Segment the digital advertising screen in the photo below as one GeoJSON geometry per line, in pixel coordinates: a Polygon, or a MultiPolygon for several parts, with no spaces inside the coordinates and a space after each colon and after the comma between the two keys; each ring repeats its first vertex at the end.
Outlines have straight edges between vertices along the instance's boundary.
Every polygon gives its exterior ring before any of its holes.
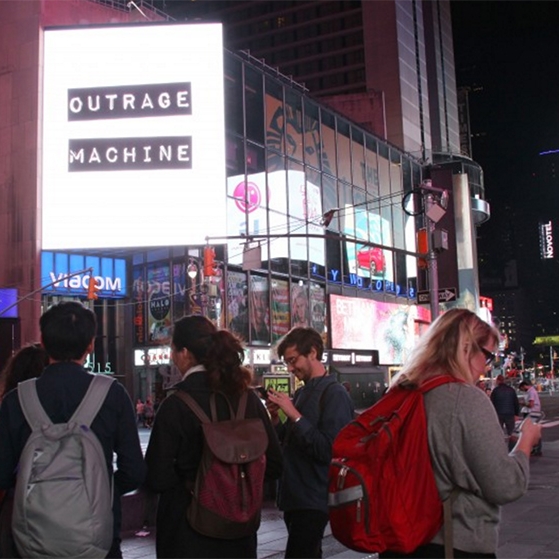
{"type": "Polygon", "coordinates": [[[95,26],[45,29],[42,113],[42,241],[44,249],[64,249],[110,247],[139,247],[202,244],[207,236],[225,235],[225,170],[222,24],[168,24],[95,26]]]}
{"type": "Polygon", "coordinates": [[[368,299],[340,296],[331,294],[330,300],[332,347],[336,349],[369,350],[375,349],[379,351],[379,364],[401,364],[405,362],[420,335],[426,330],[430,319],[430,310],[416,305],[406,305],[377,301],[368,299]]]}

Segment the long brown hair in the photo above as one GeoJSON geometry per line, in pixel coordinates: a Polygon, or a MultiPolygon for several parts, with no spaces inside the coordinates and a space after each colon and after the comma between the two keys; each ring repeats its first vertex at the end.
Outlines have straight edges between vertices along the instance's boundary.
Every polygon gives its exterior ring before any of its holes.
{"type": "Polygon", "coordinates": [[[249,369],[243,366],[244,348],[239,338],[227,330],[220,330],[206,317],[199,315],[190,315],[175,321],[172,339],[172,343],[177,350],[185,348],[194,356],[197,362],[205,367],[212,390],[218,390],[230,394],[237,394],[247,389],[251,382],[252,375],[249,369]]]}
{"type": "Polygon", "coordinates": [[[38,377],[49,362],[49,358],[44,348],[38,344],[32,344],[22,348],[11,357],[0,374],[0,400],[8,392],[16,387],[18,383],[31,378],[38,377]]]}

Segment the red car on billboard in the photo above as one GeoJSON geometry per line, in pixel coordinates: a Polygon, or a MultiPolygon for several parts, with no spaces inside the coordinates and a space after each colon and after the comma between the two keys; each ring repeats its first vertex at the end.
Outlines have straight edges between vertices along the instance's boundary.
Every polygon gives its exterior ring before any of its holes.
{"type": "Polygon", "coordinates": [[[357,251],[357,255],[356,258],[358,267],[369,270],[371,277],[374,276],[383,275],[385,271],[386,265],[385,257],[382,249],[375,247],[370,248],[365,247],[357,251]]]}

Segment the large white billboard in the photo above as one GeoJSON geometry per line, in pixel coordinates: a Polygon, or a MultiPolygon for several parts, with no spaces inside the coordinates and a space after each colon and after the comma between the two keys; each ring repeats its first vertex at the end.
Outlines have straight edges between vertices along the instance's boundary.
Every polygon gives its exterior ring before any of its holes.
{"type": "Polygon", "coordinates": [[[117,25],[44,30],[44,53],[42,168],[42,244],[44,249],[162,246],[205,243],[205,236],[225,236],[226,203],[222,26],[218,24],[151,24],[121,26],[117,25]]]}

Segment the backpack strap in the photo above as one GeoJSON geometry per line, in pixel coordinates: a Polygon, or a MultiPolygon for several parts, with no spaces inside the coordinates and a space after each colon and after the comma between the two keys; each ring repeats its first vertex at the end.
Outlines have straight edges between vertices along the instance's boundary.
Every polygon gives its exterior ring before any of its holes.
{"type": "MultiPolygon", "coordinates": [[[[216,392],[212,392],[210,396],[210,406],[212,419],[210,419],[195,400],[187,393],[179,389],[175,393],[191,410],[200,420],[203,423],[214,422],[218,421],[217,417],[216,392]]],[[[245,415],[248,396],[248,391],[244,391],[240,399],[236,416],[229,399],[223,392],[219,392],[225,399],[228,405],[231,419],[243,419],[245,415]]]]}
{"type": "Polygon", "coordinates": [[[36,378],[32,378],[18,384],[18,399],[26,420],[33,431],[44,425],[48,426],[52,425],[52,421],[46,413],[39,399],[36,388],[36,378]]]}
{"type": "Polygon", "coordinates": [[[187,406],[198,418],[202,423],[208,423],[212,421],[210,419],[195,400],[187,393],[179,389],[173,394],[182,400],[187,406]]]}
{"type": "Polygon", "coordinates": [[[97,415],[104,402],[108,392],[115,379],[99,374],[94,375],[86,393],[78,407],[70,419],[69,423],[73,422],[90,427],[91,424],[97,415]]]}

